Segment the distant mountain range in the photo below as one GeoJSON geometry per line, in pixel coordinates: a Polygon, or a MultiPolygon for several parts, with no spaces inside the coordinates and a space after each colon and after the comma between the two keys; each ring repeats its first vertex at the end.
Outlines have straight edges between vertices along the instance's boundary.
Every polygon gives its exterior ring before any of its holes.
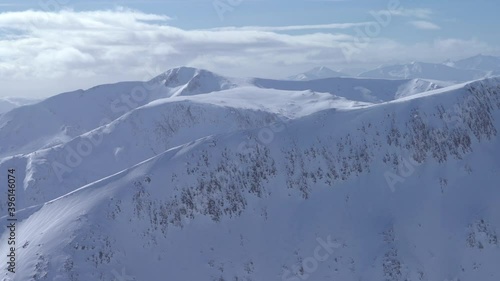
{"type": "Polygon", "coordinates": [[[412,79],[416,78],[441,80],[446,81],[463,82],[477,79],[485,77],[487,73],[481,70],[465,69],[460,69],[442,64],[415,62],[407,64],[384,66],[360,74],[359,77],[385,79],[412,79]]]}
{"type": "Polygon", "coordinates": [[[319,79],[337,77],[346,77],[350,75],[344,73],[335,71],[327,67],[323,66],[319,67],[316,67],[310,70],[303,73],[302,73],[288,77],[289,80],[302,81],[314,80],[319,79]]]}
{"type": "Polygon", "coordinates": [[[476,56],[460,60],[453,62],[448,65],[461,69],[469,69],[487,71],[496,72],[500,72],[500,57],[491,56],[483,55],[478,55],[476,56]]]}
{"type": "MultiPolygon", "coordinates": [[[[500,57],[481,55],[455,61],[448,61],[440,63],[413,62],[404,64],[386,65],[361,73],[356,77],[384,79],[426,79],[456,82],[464,82],[483,78],[491,76],[500,75],[500,57]]],[[[289,77],[290,80],[308,80],[321,79],[333,77],[349,77],[350,75],[332,70],[325,66],[317,67],[308,71],[289,77]]]]}
{"type": "MultiPolygon", "coordinates": [[[[347,74],[350,73],[358,73],[361,69],[346,71],[337,71],[325,66],[320,66],[298,74],[287,77],[287,79],[282,80],[282,84],[286,86],[286,80],[291,81],[309,81],[330,78],[373,78],[391,80],[423,79],[419,82],[425,84],[428,82],[438,85],[445,86],[455,83],[465,82],[493,76],[500,76],[500,57],[485,55],[477,55],[472,57],[454,61],[450,60],[440,63],[413,62],[404,64],[385,65],[371,70],[364,71],[357,75],[347,74]]],[[[208,92],[222,90],[236,86],[233,82],[225,80],[225,77],[219,77],[215,79],[210,79],[210,76],[215,74],[211,72],[188,67],[173,68],[156,78],[157,79],[167,76],[171,76],[170,88],[176,88],[172,85],[176,84],[183,87],[177,89],[172,95],[182,95],[186,92],[193,94],[202,93],[194,90],[199,84],[203,84],[204,91],[208,92]],[[190,81],[195,76],[197,77],[190,81]],[[195,74],[196,71],[200,72],[195,74]]],[[[11,97],[7,98],[0,98],[0,114],[7,112],[19,106],[28,105],[37,102],[37,99],[11,97]]],[[[420,84],[415,90],[418,92],[422,89],[420,84]]],[[[371,98],[368,98],[364,101],[375,101],[371,98]]],[[[299,86],[300,89],[305,89],[305,86],[299,86]]],[[[315,88],[319,84],[314,84],[315,88]]],[[[343,96],[347,93],[343,91],[343,96]]]]}

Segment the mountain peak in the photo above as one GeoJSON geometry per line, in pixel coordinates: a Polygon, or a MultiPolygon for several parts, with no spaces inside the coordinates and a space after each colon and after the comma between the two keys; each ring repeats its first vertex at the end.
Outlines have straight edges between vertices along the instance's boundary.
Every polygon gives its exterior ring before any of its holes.
{"type": "Polygon", "coordinates": [[[335,71],[325,66],[320,66],[310,69],[309,71],[288,77],[289,80],[302,81],[313,80],[317,79],[330,78],[335,77],[348,76],[349,75],[339,72],[335,71]]]}
{"type": "Polygon", "coordinates": [[[210,71],[203,69],[186,66],[179,66],[181,67],[176,67],[168,70],[154,78],[150,81],[157,82],[161,82],[170,87],[177,87],[186,84],[199,74],[213,76],[218,76],[218,75],[210,71]]]}
{"type": "Polygon", "coordinates": [[[192,95],[213,92],[233,88],[238,86],[237,82],[233,81],[234,78],[225,77],[205,69],[183,66],[170,69],[151,80],[155,83],[161,83],[166,87],[171,89],[171,96],[188,95],[192,95]]]}

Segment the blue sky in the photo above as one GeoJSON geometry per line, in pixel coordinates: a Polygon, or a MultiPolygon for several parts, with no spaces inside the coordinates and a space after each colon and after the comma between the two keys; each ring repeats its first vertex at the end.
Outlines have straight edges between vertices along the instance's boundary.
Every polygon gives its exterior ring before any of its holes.
{"type": "MultiPolygon", "coordinates": [[[[21,2],[1,0],[0,5],[0,11],[21,11],[27,9],[43,10],[54,4],[62,9],[69,8],[79,11],[84,10],[90,10],[113,9],[119,6],[127,7],[149,13],[163,14],[173,18],[171,24],[186,29],[219,27],[225,26],[268,25],[298,25],[355,22],[373,20],[368,12],[374,10],[381,10],[387,7],[388,0],[278,0],[220,0],[219,3],[225,3],[231,6],[231,1],[235,3],[231,11],[224,13],[224,19],[220,19],[214,7],[215,0],[183,0],[143,1],[109,0],[95,1],[73,0],[43,0],[37,1],[29,0],[21,2]]],[[[428,0],[401,0],[401,5],[409,9],[427,9],[432,11],[432,21],[442,28],[433,32],[416,32],[404,26],[404,21],[400,21],[401,25],[391,25],[383,32],[388,36],[395,36],[408,42],[415,42],[419,40],[428,40],[441,36],[452,36],[466,38],[478,38],[486,42],[500,44],[500,37],[494,27],[500,26],[500,18],[497,13],[500,5],[497,1],[486,0],[472,1],[457,0],[453,1],[449,0],[432,1],[428,0]]]]}
{"type": "Polygon", "coordinates": [[[404,62],[416,60],[434,62],[462,58],[480,53],[500,56],[500,38],[496,29],[500,24],[500,19],[497,15],[500,5],[497,1],[363,0],[340,1],[320,0],[262,0],[185,0],[139,1],[106,0],[100,1],[66,0],[10,1],[0,1],[0,82],[17,90],[28,81],[37,81],[36,86],[27,85],[20,92],[25,95],[37,90],[40,95],[48,95],[59,91],[89,87],[96,84],[124,80],[145,79],[173,66],[184,65],[207,68],[226,75],[282,77],[322,64],[337,70],[352,70],[373,68],[381,64],[404,62]],[[377,20],[376,15],[383,17],[389,15],[391,19],[384,23],[377,20]],[[398,10],[387,8],[397,3],[398,10]]]}

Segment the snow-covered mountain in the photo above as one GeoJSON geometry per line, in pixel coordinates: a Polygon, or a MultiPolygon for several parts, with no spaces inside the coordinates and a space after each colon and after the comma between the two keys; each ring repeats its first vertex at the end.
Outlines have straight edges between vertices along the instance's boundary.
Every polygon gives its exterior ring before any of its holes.
{"type": "Polygon", "coordinates": [[[320,66],[322,67],[316,67],[308,71],[288,77],[289,80],[300,81],[304,81],[320,79],[326,78],[341,77],[346,77],[350,75],[336,71],[324,66],[320,66]]]}
{"type": "Polygon", "coordinates": [[[100,85],[87,90],[79,90],[54,96],[36,104],[17,108],[5,114],[0,117],[0,156],[5,156],[31,152],[67,141],[110,122],[134,109],[157,99],[169,97],[202,94],[236,87],[236,83],[241,86],[246,84],[242,79],[233,79],[219,76],[209,71],[187,67],[180,67],[168,71],[148,81],[135,81],[104,85],[100,85]]]}
{"type": "MultiPolygon", "coordinates": [[[[170,70],[147,82],[125,82],[62,94],[33,105],[18,108],[0,116],[0,169],[17,169],[16,274],[9,273],[5,263],[1,265],[0,277],[4,280],[229,280],[498,280],[500,213],[499,179],[500,77],[453,85],[437,78],[393,80],[353,78],[330,78],[311,81],[286,81],[256,78],[228,78],[200,69],[182,67],[170,70]]],[[[0,223],[8,226],[6,199],[0,202],[0,223]]],[[[8,256],[9,245],[1,243],[0,255],[8,256]]],[[[11,232],[5,229],[0,233],[1,241],[6,241],[11,232]]],[[[0,181],[7,182],[7,175],[2,173],[0,181]]]]}
{"type": "Polygon", "coordinates": [[[488,75],[486,71],[474,69],[461,69],[444,64],[427,63],[419,62],[413,62],[408,64],[403,64],[384,66],[360,74],[359,77],[365,77],[383,79],[413,79],[417,78],[426,79],[431,79],[444,81],[463,82],[482,78],[488,75]]]}

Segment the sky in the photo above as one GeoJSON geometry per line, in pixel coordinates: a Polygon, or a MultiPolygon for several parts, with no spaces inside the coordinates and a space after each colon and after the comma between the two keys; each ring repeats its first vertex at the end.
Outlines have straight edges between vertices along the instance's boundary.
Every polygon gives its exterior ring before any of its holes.
{"type": "Polygon", "coordinates": [[[456,0],[286,0],[191,0],[137,1],[113,0],[90,1],[76,0],[32,0],[20,1],[0,0],[0,72],[1,96],[44,97],[67,91],[90,88],[94,85],[129,80],[148,80],[171,68],[183,65],[204,68],[227,76],[240,76],[282,78],[319,66],[326,66],[336,70],[355,73],[385,64],[402,63],[413,61],[440,62],[450,59],[459,59],[479,54],[500,56],[500,37],[495,27],[500,26],[500,19],[497,15],[500,2],[487,0],[466,1],[456,0]]]}

